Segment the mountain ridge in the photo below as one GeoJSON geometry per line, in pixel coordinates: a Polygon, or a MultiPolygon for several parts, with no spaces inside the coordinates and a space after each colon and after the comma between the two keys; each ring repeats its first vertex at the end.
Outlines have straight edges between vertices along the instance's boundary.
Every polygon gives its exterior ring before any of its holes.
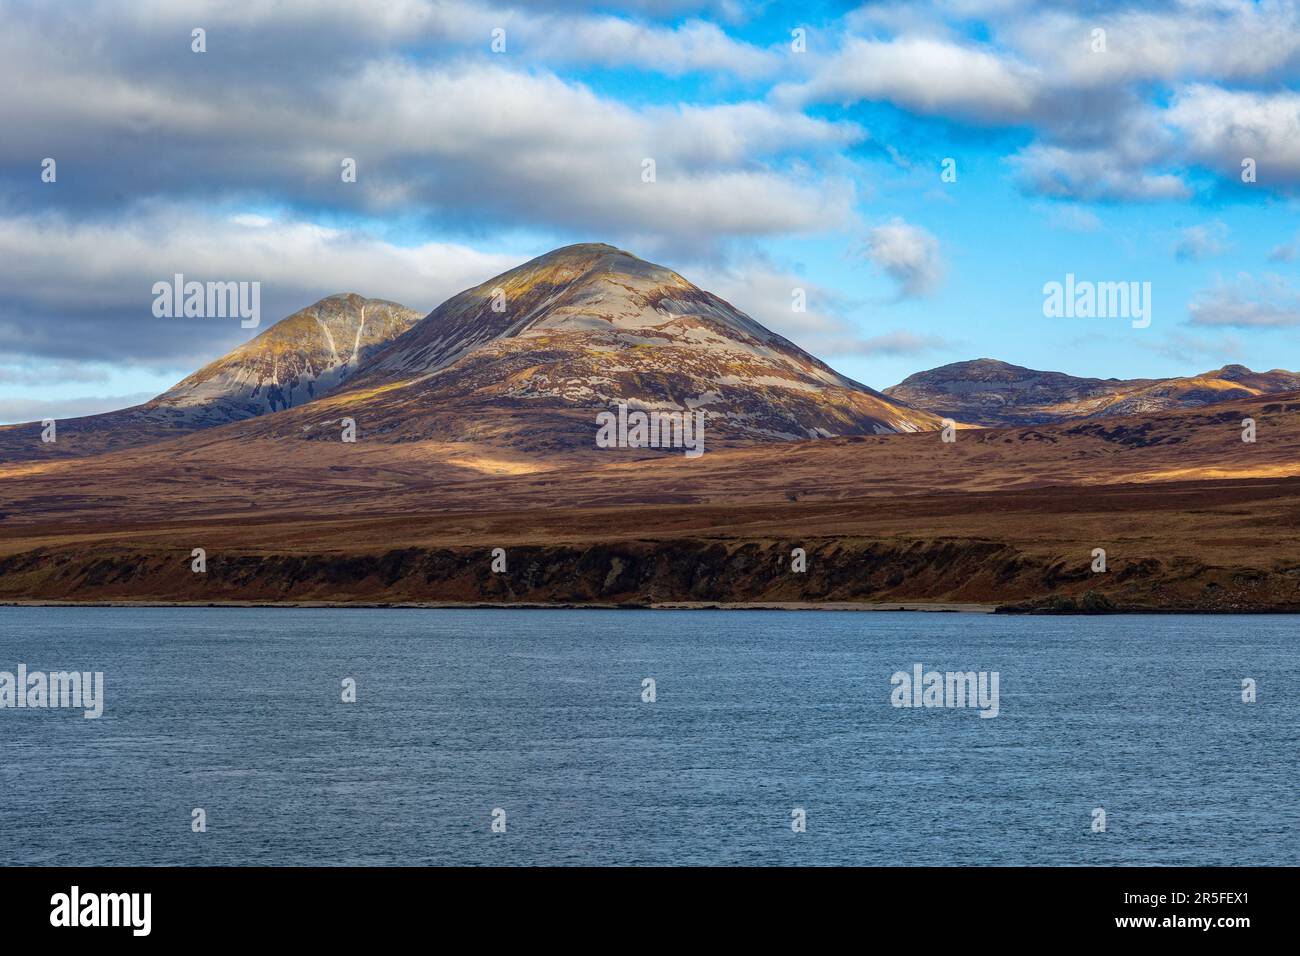
{"type": "Polygon", "coordinates": [[[40,423],[22,423],[0,427],[0,461],[77,456],[151,443],[288,409],[330,393],[344,386],[383,344],[421,318],[420,313],[388,300],[367,298],[355,293],[337,293],[296,311],[234,349],[190,374],[171,388],[143,404],[94,415],[57,420],[56,442],[42,443],[40,423]]]}
{"type": "Polygon", "coordinates": [[[983,427],[1018,425],[1042,425],[1066,421],[1131,416],[1177,408],[1195,408],[1239,398],[1282,393],[1300,389],[1300,374],[1280,369],[1257,373],[1243,365],[1231,364],[1198,375],[1132,379],[1100,379],[1028,368],[993,359],[984,358],[949,364],[914,374],[883,391],[886,395],[967,424],[983,427]]]}
{"type": "Polygon", "coordinates": [[[594,445],[594,415],[621,403],[641,410],[705,410],[712,436],[724,441],[787,441],[838,435],[934,430],[941,424],[935,416],[909,407],[843,375],[715,295],[697,287],[677,273],[607,244],[585,243],[555,249],[453,296],[385,347],[347,389],[284,418],[257,423],[258,436],[330,438],[341,416],[353,418],[378,440],[397,441],[488,435],[497,443],[570,450],[594,445]],[[467,421],[458,422],[447,411],[453,408],[467,421]]]}
{"type": "Polygon", "coordinates": [[[44,445],[37,424],[0,426],[0,462],[78,456],[162,441],[203,429],[238,426],[249,439],[337,440],[342,418],[354,419],[367,440],[384,442],[449,441],[538,453],[588,451],[594,446],[595,415],[621,405],[641,411],[706,412],[710,441],[727,445],[936,430],[945,418],[973,427],[1021,426],[1136,415],[1300,389],[1300,375],[1278,369],[1260,374],[1236,364],[1194,376],[1122,380],[1090,378],[1028,368],[985,357],[917,373],[881,392],[853,380],[675,271],[605,243],[581,243],[554,249],[449,297],[425,316],[389,300],[340,292],[299,310],[141,406],[58,422],[59,443],[44,445]]]}

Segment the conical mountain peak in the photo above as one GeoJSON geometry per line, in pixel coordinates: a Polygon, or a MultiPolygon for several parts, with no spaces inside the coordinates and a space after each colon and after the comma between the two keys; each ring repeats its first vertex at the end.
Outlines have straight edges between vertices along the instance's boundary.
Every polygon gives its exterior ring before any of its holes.
{"type": "Polygon", "coordinates": [[[623,403],[667,410],[704,409],[739,439],[783,440],[840,434],[922,430],[937,426],[937,418],[888,399],[840,374],[720,298],[696,286],[676,272],[611,245],[586,243],[554,249],[452,297],[375,357],[368,370],[353,383],[356,391],[385,388],[384,416],[391,420],[402,415],[394,388],[413,389],[411,402],[423,408],[443,398],[592,410],[623,403]]]}

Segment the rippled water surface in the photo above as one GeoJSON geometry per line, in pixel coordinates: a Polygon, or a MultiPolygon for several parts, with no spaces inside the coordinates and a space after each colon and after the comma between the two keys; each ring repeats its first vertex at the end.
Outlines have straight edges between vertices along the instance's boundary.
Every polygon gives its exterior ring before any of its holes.
{"type": "Polygon", "coordinates": [[[0,671],[103,671],[106,687],[103,717],[87,721],[78,710],[0,709],[0,825],[7,864],[1300,864],[1300,688],[1296,667],[1299,619],[1284,617],[1040,617],[848,612],[0,608],[0,671]],[[1000,713],[983,720],[974,709],[904,709],[891,706],[891,675],[920,663],[927,669],[999,672],[1000,713]],[[1242,703],[1242,678],[1258,682],[1258,702],[1242,703]],[[341,702],[341,680],[355,678],[358,702],[341,702]],[[191,832],[192,809],[206,810],[207,833],[191,832]],[[791,830],[793,808],[806,810],[807,832],[791,830]],[[654,678],[658,700],[642,702],[643,679],[654,678]],[[1107,832],[1089,829],[1098,806],[1106,811],[1107,832]],[[506,833],[491,832],[495,808],[505,810],[506,833]]]}

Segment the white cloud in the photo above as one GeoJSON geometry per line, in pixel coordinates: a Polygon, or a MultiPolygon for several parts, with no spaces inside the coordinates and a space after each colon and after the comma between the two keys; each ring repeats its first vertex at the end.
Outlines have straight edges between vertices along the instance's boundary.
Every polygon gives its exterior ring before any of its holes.
{"type": "Polygon", "coordinates": [[[814,150],[842,150],[868,139],[867,131],[854,123],[817,120],[800,113],[774,109],[766,104],[743,102],[708,107],[684,106],[648,110],[644,118],[653,125],[652,137],[657,146],[666,147],[669,155],[691,167],[742,166],[753,158],[814,150]]]}
{"type": "Polygon", "coordinates": [[[1179,90],[1168,112],[1168,121],[1184,135],[1192,157],[1239,183],[1243,159],[1248,157],[1256,160],[1258,183],[1262,186],[1300,183],[1300,93],[1267,93],[1232,91],[1205,84],[1195,84],[1179,90]]]}
{"type": "Polygon", "coordinates": [[[1220,255],[1227,249],[1228,228],[1222,221],[1216,221],[1210,223],[1191,226],[1182,230],[1174,246],[1175,257],[1180,261],[1195,261],[1220,255]]]}
{"type": "Polygon", "coordinates": [[[1012,16],[998,18],[997,36],[1031,62],[1054,65],[1058,84],[1078,89],[1153,81],[1205,77],[1244,81],[1278,78],[1300,63],[1300,15],[1294,2],[1251,3],[1246,0],[1177,0],[1161,8],[1095,9],[1082,13],[1045,7],[1015,11],[1012,16]],[[1093,52],[1092,30],[1105,29],[1106,52],[1093,52]]]}
{"type": "Polygon", "coordinates": [[[0,40],[0,119],[8,129],[0,160],[28,164],[32,155],[60,157],[65,164],[92,154],[73,186],[47,196],[84,212],[117,205],[125,183],[135,195],[187,197],[200,187],[208,198],[248,195],[379,213],[428,214],[451,220],[595,231],[603,239],[647,232],[699,241],[817,230],[843,223],[855,192],[850,178],[819,172],[818,157],[834,166],[843,150],[867,135],[853,123],[824,121],[758,101],[718,106],[631,107],[543,70],[521,71],[490,55],[432,64],[386,53],[325,70],[317,66],[270,86],[231,68],[228,57],[213,60],[224,73],[122,67],[90,55],[70,63],[68,52],[32,35],[0,40]],[[340,163],[344,156],[357,159],[357,183],[340,182],[340,163]],[[656,183],[641,181],[646,158],[656,162],[656,183]],[[49,73],[48,81],[34,86],[23,79],[34,72],[49,73]]]}
{"type": "Polygon", "coordinates": [[[1154,201],[1188,197],[1185,168],[1201,164],[1237,180],[1243,156],[1260,161],[1262,188],[1292,187],[1300,181],[1300,94],[1223,89],[1221,85],[1293,82],[1300,69],[1300,5],[1289,0],[1256,4],[1242,0],[1178,0],[1158,8],[1100,8],[1078,11],[1043,8],[1017,2],[933,2],[910,5],[882,4],[861,9],[845,18],[850,30],[873,35],[850,35],[836,52],[825,57],[810,79],[777,87],[774,98],[789,103],[885,101],[914,112],[988,126],[1030,126],[1037,140],[1013,157],[1024,189],[1052,197],[1107,201],[1154,201]],[[1167,110],[1151,100],[1154,84],[1164,84],[1176,94],[1167,110]],[[964,20],[980,23],[986,38],[976,43],[955,28],[964,20]],[[1093,51],[1095,29],[1105,30],[1105,52],[1093,51]]]}
{"type": "Polygon", "coordinates": [[[0,286],[9,291],[0,314],[0,350],[13,354],[58,355],[81,361],[135,361],[156,366],[193,365],[221,354],[250,335],[235,323],[209,319],[165,320],[152,317],[152,284],[180,273],[200,281],[259,281],[262,285],[263,327],[331,293],[350,292],[394,300],[421,311],[430,310],[449,296],[527,260],[529,254],[485,253],[457,244],[429,243],[403,248],[364,234],[294,220],[262,222],[239,216],[219,217],[188,207],[155,207],[121,222],[76,222],[56,215],[0,217],[0,286]]]}
{"type": "Polygon", "coordinates": [[[1228,281],[1221,281],[1214,286],[1197,294],[1189,304],[1190,325],[1201,327],[1226,327],[1246,329],[1274,329],[1300,326],[1300,291],[1293,287],[1282,277],[1274,274],[1265,274],[1259,277],[1243,273],[1228,281]]]}
{"type": "Polygon", "coordinates": [[[1300,258],[1300,237],[1287,243],[1283,243],[1276,246],[1271,250],[1268,257],[1269,261],[1280,262],[1293,262],[1300,258]]]}
{"type": "Polygon", "coordinates": [[[520,215],[545,224],[696,236],[749,235],[817,229],[840,222],[851,184],[825,181],[808,172],[785,172],[761,165],[764,158],[789,147],[778,131],[785,122],[806,146],[839,147],[861,135],[855,127],[784,114],[760,104],[637,111],[547,74],[522,75],[499,68],[468,65],[457,71],[430,71],[397,62],[373,66],[347,92],[341,110],[354,140],[386,143],[376,178],[402,183],[385,205],[427,202],[458,207],[474,204],[474,214],[520,215]],[[655,182],[643,181],[644,160],[656,162],[655,182]]]}
{"type": "Polygon", "coordinates": [[[1056,228],[1071,232],[1088,233],[1099,231],[1102,227],[1102,222],[1095,212],[1079,205],[1053,205],[1048,208],[1048,218],[1051,224],[1056,228]]]}
{"type": "Polygon", "coordinates": [[[1042,195],[1083,201],[1138,200],[1142,201],[1183,199],[1190,195],[1190,188],[1176,174],[1153,172],[1144,168],[1144,158],[1128,156],[1121,148],[1074,149],[1034,142],[1010,159],[1023,188],[1042,195]]]}
{"type": "Polygon", "coordinates": [[[927,295],[935,290],[943,278],[944,268],[938,240],[926,230],[897,219],[873,229],[868,233],[866,253],[867,258],[898,283],[900,296],[910,297],[927,295]]]}
{"type": "Polygon", "coordinates": [[[1140,347],[1183,364],[1190,373],[1203,371],[1212,366],[1220,366],[1226,362],[1241,359],[1244,354],[1240,340],[1233,336],[1223,336],[1213,339],[1208,339],[1181,331],[1173,330],[1158,340],[1148,341],[1144,335],[1138,342],[1140,347]]]}
{"type": "Polygon", "coordinates": [[[525,21],[521,26],[523,54],[549,63],[576,62],[626,67],[635,66],[673,76],[695,71],[732,73],[743,78],[770,76],[780,70],[783,57],[776,52],[734,40],[716,25],[700,20],[689,20],[676,27],[664,28],[610,16],[584,17],[553,15],[525,21]]]}
{"type": "Polygon", "coordinates": [[[846,313],[852,305],[834,290],[817,285],[797,273],[760,259],[740,263],[724,269],[700,267],[690,271],[699,278],[698,285],[718,295],[765,326],[818,357],[918,354],[940,348],[946,343],[941,339],[898,330],[878,335],[864,335],[846,313]],[[805,311],[797,313],[794,309],[795,290],[803,290],[805,311]]]}
{"type": "Polygon", "coordinates": [[[894,356],[908,356],[928,353],[946,347],[949,343],[941,337],[919,334],[904,330],[895,330],[863,339],[859,350],[860,354],[894,356]]]}
{"type": "MultiPolygon", "coordinates": [[[[627,3],[624,15],[588,11],[577,2],[562,10],[563,4],[495,3],[466,0],[389,0],[381,5],[368,0],[252,0],[232,4],[218,0],[192,0],[185,4],[154,1],[134,4],[127,13],[135,34],[184,33],[200,22],[210,32],[215,50],[224,36],[242,43],[260,38],[273,48],[293,39],[311,38],[313,45],[346,39],[351,50],[388,48],[404,44],[436,42],[459,51],[489,52],[493,29],[505,29],[506,55],[531,62],[593,64],[641,68],[671,76],[699,70],[751,78],[772,74],[781,68],[782,57],[776,52],[735,39],[713,23],[695,17],[667,26],[644,18],[670,12],[662,3],[627,3]]],[[[684,12],[685,4],[672,4],[674,18],[684,12]]],[[[109,13],[108,5],[98,5],[100,16],[109,13]]]]}
{"type": "Polygon", "coordinates": [[[778,87],[774,94],[778,100],[793,103],[881,100],[923,113],[971,117],[1001,123],[1017,123],[1026,119],[1034,108],[1039,82],[1036,69],[987,51],[947,40],[923,36],[905,36],[887,41],[850,37],[807,83],[778,87]]]}

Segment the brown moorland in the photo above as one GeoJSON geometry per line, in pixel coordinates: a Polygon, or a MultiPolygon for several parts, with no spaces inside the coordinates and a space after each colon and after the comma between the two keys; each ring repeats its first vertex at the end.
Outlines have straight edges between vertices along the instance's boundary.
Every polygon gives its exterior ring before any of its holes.
{"type": "MultiPolygon", "coordinates": [[[[813,604],[874,606],[936,602],[1051,610],[1298,611],[1300,602],[1300,392],[1123,418],[961,431],[950,445],[936,432],[863,436],[713,449],[698,459],[545,438],[594,433],[590,411],[462,406],[433,415],[480,416],[481,426],[452,440],[366,441],[364,423],[357,444],[268,435],[266,418],[241,422],[153,445],[84,458],[0,464],[0,601],[37,601],[646,604],[813,604]],[[206,550],[207,573],[191,572],[193,548],[206,550]],[[808,571],[791,572],[793,548],[807,551],[808,571]],[[491,571],[491,549],[506,549],[507,571],[491,571]],[[1242,442],[1242,420],[1257,420],[1258,441],[1242,442]],[[1106,572],[1092,572],[1094,548],[1107,552],[1106,572]]],[[[337,395],[305,406],[319,416],[337,395]]]]}

